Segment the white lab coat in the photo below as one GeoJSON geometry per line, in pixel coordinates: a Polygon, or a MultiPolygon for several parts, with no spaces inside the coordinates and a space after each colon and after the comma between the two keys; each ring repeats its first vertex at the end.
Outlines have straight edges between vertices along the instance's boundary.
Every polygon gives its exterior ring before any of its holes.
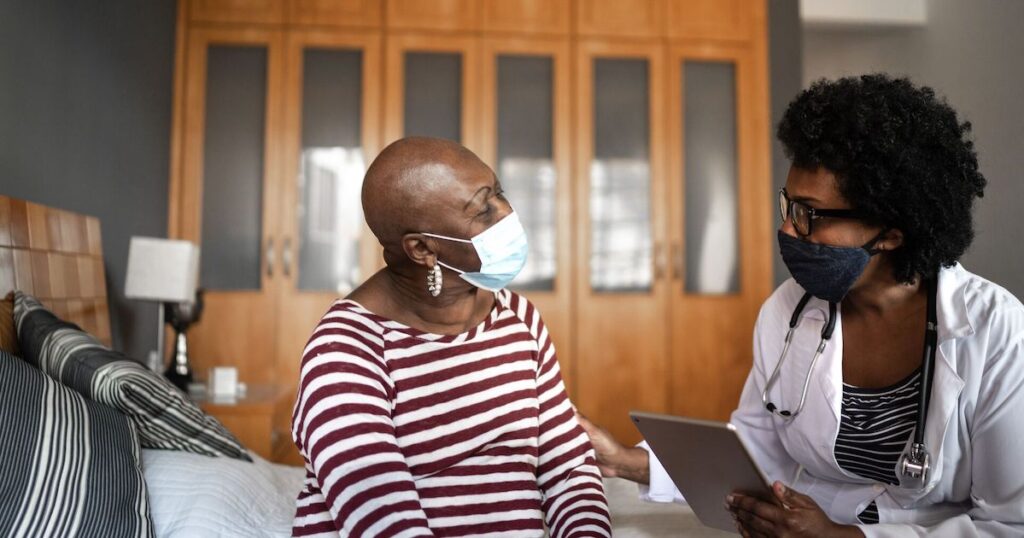
{"type": "MultiPolygon", "coordinates": [[[[859,526],[866,536],[906,537],[1024,536],[1024,306],[1006,290],[957,266],[940,271],[937,302],[938,342],[932,392],[925,430],[925,443],[931,454],[931,476],[924,490],[912,490],[873,482],[843,471],[836,462],[834,452],[841,410],[843,336],[841,319],[836,322],[834,335],[814,369],[803,411],[789,423],[765,410],[760,396],[767,380],[779,359],[789,319],[804,290],[792,280],[783,283],[763,305],[754,331],[754,363],[731,421],[753,450],[753,456],[770,480],[779,480],[812,497],[836,523],[858,524],[857,514],[875,500],[881,524],[859,526]]],[[[768,398],[783,410],[795,408],[828,311],[827,303],[813,298],[807,305],[777,382],[768,398]]],[[[642,498],[664,502],[683,500],[652,452],[650,487],[641,489],[642,498]]]]}

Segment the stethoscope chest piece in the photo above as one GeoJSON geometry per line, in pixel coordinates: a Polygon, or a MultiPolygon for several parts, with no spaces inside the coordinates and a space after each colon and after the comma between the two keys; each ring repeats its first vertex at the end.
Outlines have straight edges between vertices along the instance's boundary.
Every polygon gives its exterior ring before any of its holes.
{"type": "Polygon", "coordinates": [[[925,447],[923,443],[913,443],[910,449],[902,454],[898,462],[897,470],[900,478],[900,485],[902,488],[917,489],[923,489],[927,483],[930,472],[930,455],[925,447]]]}

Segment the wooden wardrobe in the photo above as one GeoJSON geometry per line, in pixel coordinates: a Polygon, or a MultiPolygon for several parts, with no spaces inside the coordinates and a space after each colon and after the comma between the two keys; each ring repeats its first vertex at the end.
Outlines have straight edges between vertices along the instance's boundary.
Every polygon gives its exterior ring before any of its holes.
{"type": "MultiPolygon", "coordinates": [[[[408,134],[438,136],[460,141],[493,166],[526,225],[531,241],[530,263],[513,286],[538,305],[553,335],[566,385],[578,409],[628,443],[640,439],[626,413],[634,409],[724,420],[735,406],[751,360],[751,333],[759,305],[770,294],[773,235],[765,0],[179,0],[169,220],[170,236],[193,240],[202,246],[201,278],[207,304],[203,319],[190,333],[191,354],[200,375],[214,365],[235,365],[246,383],[279,385],[294,393],[303,345],[326,308],[381,266],[379,247],[363,224],[358,193],[365,168],[385,144],[408,134]]],[[[298,463],[288,432],[292,399],[278,409],[275,459],[298,463]]]]}

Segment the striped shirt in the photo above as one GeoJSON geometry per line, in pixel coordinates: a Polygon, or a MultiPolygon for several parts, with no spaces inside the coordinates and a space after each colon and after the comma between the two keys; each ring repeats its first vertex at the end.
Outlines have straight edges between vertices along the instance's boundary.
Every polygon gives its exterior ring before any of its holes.
{"type": "Polygon", "coordinates": [[[458,336],[425,333],[377,315],[350,300],[337,300],[320,322],[305,348],[301,368],[299,392],[293,415],[293,438],[306,463],[307,479],[298,497],[293,536],[543,536],[546,528],[552,537],[602,537],[611,535],[607,504],[589,440],[577,421],[562,382],[555,351],[540,315],[526,299],[505,289],[496,294],[495,306],[482,324],[458,336]]]}
{"type": "MultiPolygon", "coordinates": [[[[897,485],[896,466],[914,430],[921,383],[921,370],[919,369],[905,379],[889,387],[878,389],[859,388],[844,383],[840,427],[835,446],[836,461],[843,470],[854,475],[885,484],[897,485]]],[[[864,523],[879,523],[876,503],[872,502],[857,517],[864,523]]]]}

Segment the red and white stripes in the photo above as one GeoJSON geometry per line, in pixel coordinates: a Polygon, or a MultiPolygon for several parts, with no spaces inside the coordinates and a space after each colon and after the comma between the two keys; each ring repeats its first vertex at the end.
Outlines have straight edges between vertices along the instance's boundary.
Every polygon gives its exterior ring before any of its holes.
{"type": "Polygon", "coordinates": [[[543,536],[546,526],[552,537],[611,536],[609,516],[600,478],[587,437],[576,420],[561,379],[555,352],[540,316],[526,299],[504,290],[487,320],[468,332],[453,336],[427,334],[376,315],[350,300],[337,301],[317,326],[304,352],[299,393],[293,417],[293,438],[306,461],[307,481],[298,499],[294,536],[543,536]]]}

